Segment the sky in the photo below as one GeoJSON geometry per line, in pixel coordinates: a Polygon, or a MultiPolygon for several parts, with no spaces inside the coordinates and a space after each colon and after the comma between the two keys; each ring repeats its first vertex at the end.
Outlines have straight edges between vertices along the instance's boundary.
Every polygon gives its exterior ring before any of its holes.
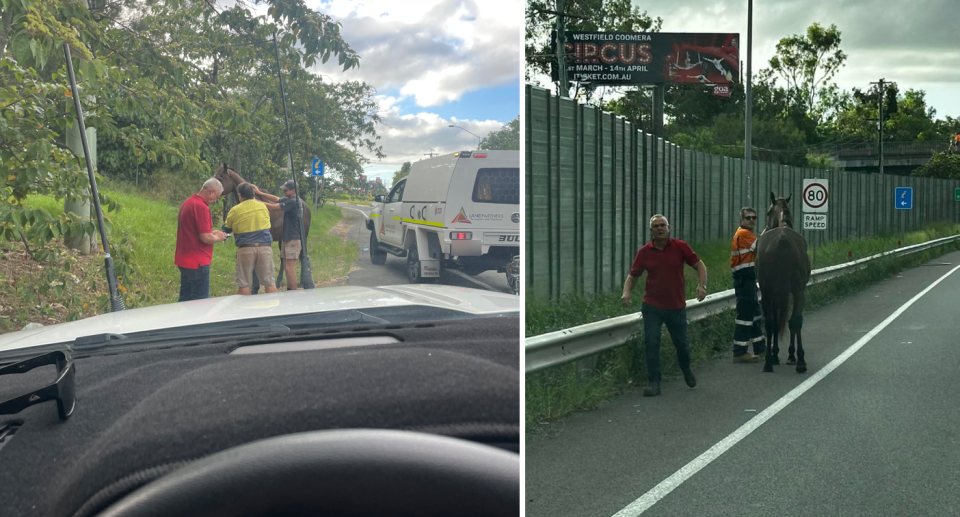
{"type": "MultiPolygon", "coordinates": [[[[815,21],[826,27],[835,23],[841,32],[841,48],[848,56],[846,64],[834,79],[842,89],[869,88],[869,83],[883,78],[897,83],[901,92],[911,89],[926,90],[928,104],[936,109],[937,118],[960,117],[960,0],[762,0],[753,0],[753,75],[767,67],[780,38],[803,33],[815,21]]],[[[741,34],[741,58],[746,69],[747,0],[634,0],[633,4],[653,17],[663,18],[662,32],[732,32],[741,34]]]]}
{"type": "Polygon", "coordinates": [[[365,168],[369,179],[379,177],[389,187],[394,173],[406,162],[427,158],[424,153],[449,153],[476,148],[480,139],[467,131],[483,137],[517,117],[520,112],[520,63],[523,4],[518,0],[306,0],[307,5],[342,23],[341,33],[344,39],[361,57],[360,67],[343,72],[334,59],[313,69],[326,81],[363,81],[377,89],[383,123],[377,127],[381,145],[387,157],[379,161],[374,158],[365,168]]]}

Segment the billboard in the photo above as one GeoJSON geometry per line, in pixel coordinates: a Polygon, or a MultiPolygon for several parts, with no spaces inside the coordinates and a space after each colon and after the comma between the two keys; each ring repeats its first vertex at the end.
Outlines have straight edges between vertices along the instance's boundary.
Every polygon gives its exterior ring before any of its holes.
{"type": "MultiPolygon", "coordinates": [[[[672,83],[683,83],[713,85],[728,85],[738,83],[740,72],[739,49],[739,33],[622,33],[600,32],[565,32],[565,53],[568,80],[603,85],[630,85],[672,83]]],[[[555,61],[550,69],[553,81],[559,81],[559,69],[555,61]]],[[[552,43],[556,51],[556,31],[552,43]]]]}

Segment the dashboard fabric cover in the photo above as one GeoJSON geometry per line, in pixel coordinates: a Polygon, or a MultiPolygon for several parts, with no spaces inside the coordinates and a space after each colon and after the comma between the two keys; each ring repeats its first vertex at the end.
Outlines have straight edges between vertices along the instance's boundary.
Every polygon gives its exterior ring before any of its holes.
{"type": "MultiPolygon", "coordinates": [[[[0,423],[22,419],[23,425],[0,451],[0,498],[3,516],[72,516],[83,507],[85,512],[97,512],[88,502],[118,482],[197,460],[229,448],[270,437],[326,429],[384,429],[409,430],[454,437],[518,450],[520,409],[519,392],[519,318],[513,317],[399,325],[377,325],[322,331],[297,331],[245,339],[251,344],[331,337],[337,338],[389,334],[403,342],[397,344],[269,354],[227,355],[245,340],[235,337],[205,340],[199,344],[165,343],[163,347],[116,347],[108,351],[75,356],[77,407],[69,421],[61,422],[52,403],[37,404],[16,415],[0,415],[0,423]]],[[[54,374],[52,369],[41,368],[0,382],[0,399],[7,399],[49,384],[54,374]]]]}

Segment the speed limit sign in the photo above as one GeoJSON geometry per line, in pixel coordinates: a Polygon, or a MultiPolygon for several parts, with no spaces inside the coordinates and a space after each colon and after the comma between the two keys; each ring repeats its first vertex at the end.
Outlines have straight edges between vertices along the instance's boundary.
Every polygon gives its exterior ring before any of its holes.
{"type": "Polygon", "coordinates": [[[828,188],[828,180],[824,179],[804,179],[802,196],[803,202],[803,212],[808,213],[824,213],[828,212],[828,203],[829,199],[828,188]]]}

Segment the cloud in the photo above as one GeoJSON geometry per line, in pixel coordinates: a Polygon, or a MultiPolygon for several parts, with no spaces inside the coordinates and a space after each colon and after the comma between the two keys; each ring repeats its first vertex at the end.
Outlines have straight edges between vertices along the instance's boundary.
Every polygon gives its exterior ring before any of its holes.
{"type": "Polygon", "coordinates": [[[346,0],[333,0],[314,6],[343,24],[341,35],[361,57],[360,68],[342,72],[334,60],[317,67],[317,71],[336,80],[361,80],[381,90],[398,90],[414,97],[420,107],[437,106],[447,102],[459,100],[464,93],[517,81],[519,76],[519,38],[522,20],[521,4],[513,0],[494,0],[478,2],[471,0],[444,0],[415,3],[406,1],[399,10],[395,1],[373,0],[356,3],[346,0]]]}
{"type": "MultiPolygon", "coordinates": [[[[423,111],[415,114],[401,114],[399,107],[395,105],[397,99],[393,97],[381,97],[381,109],[385,112],[384,118],[391,127],[381,127],[381,141],[387,158],[380,161],[372,161],[367,168],[368,172],[379,170],[395,171],[400,169],[403,162],[427,158],[426,153],[444,154],[477,148],[479,139],[468,132],[484,137],[492,131],[500,130],[507,121],[487,120],[467,120],[454,117],[444,118],[436,114],[423,111]],[[451,129],[450,125],[463,127],[466,131],[455,127],[451,129]]],[[[383,174],[384,179],[389,178],[391,174],[383,174]]]]}
{"type": "Polygon", "coordinates": [[[364,81],[378,90],[379,112],[383,122],[377,129],[386,158],[380,161],[373,160],[365,167],[368,177],[380,177],[389,186],[393,171],[399,170],[403,162],[427,158],[425,152],[445,154],[477,147],[478,139],[461,129],[447,127],[454,124],[482,137],[504,125],[508,120],[470,120],[431,113],[431,109],[462,99],[465,93],[511,84],[517,85],[518,97],[514,102],[519,105],[520,41],[523,16],[522,3],[514,0],[426,0],[417,2],[389,0],[324,0],[311,2],[307,5],[342,23],[341,36],[361,56],[360,67],[343,72],[334,59],[313,69],[326,81],[364,81]]]}

